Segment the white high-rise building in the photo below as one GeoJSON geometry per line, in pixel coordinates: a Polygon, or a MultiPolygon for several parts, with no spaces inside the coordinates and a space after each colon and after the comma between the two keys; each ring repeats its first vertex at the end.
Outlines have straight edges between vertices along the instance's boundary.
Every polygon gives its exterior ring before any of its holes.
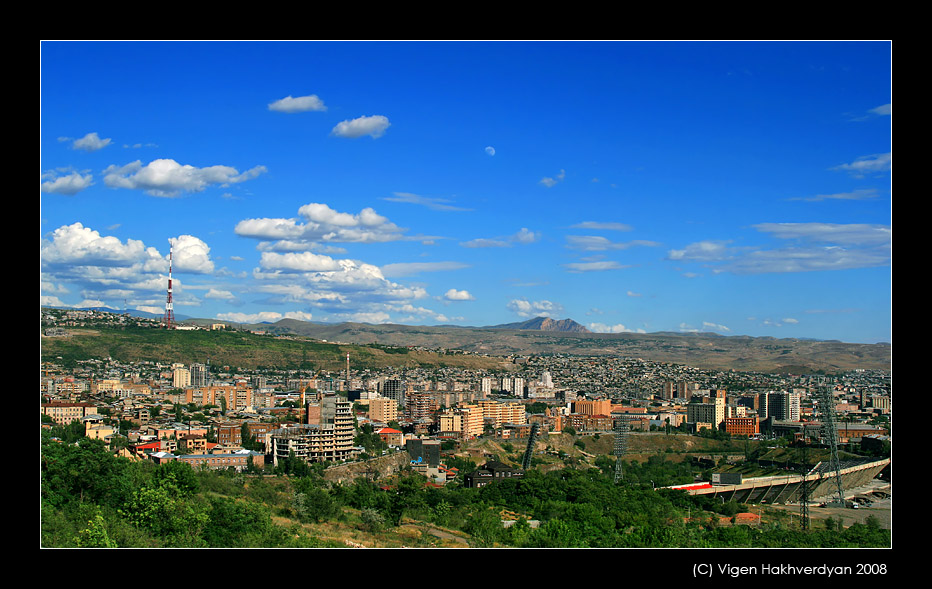
{"type": "Polygon", "coordinates": [[[552,377],[549,371],[543,371],[541,378],[542,386],[545,388],[553,388],[552,377]]]}

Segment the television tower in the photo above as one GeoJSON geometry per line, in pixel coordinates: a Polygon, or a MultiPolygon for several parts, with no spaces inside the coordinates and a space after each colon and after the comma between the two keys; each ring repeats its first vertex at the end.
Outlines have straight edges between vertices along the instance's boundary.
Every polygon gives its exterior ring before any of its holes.
{"type": "Polygon", "coordinates": [[[173,244],[170,240],[169,272],[168,280],[167,297],[165,312],[163,319],[164,326],[168,329],[174,329],[174,320],[172,296],[172,254],[173,244]]]}

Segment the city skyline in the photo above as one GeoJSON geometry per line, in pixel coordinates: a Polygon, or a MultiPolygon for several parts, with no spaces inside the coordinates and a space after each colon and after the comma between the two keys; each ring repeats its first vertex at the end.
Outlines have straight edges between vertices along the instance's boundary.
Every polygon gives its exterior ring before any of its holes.
{"type": "Polygon", "coordinates": [[[891,46],[885,42],[42,42],[41,51],[40,304],[66,307],[102,306],[164,312],[171,242],[174,314],[248,323],[291,318],[313,321],[420,324],[495,325],[541,316],[571,318],[596,332],[712,331],[724,335],[799,337],[869,343],[891,340],[891,46]]]}

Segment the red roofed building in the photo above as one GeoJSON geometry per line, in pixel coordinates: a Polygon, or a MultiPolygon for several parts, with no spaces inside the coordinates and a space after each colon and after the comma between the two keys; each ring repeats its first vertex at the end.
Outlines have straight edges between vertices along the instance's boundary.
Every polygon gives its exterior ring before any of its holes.
{"type": "Polygon", "coordinates": [[[376,432],[382,440],[391,446],[404,446],[404,435],[401,431],[391,428],[386,427],[381,429],[376,432]]]}

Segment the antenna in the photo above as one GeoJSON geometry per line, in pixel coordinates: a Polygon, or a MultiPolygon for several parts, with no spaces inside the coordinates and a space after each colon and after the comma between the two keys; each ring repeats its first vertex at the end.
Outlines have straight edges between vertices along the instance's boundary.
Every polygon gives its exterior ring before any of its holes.
{"type": "Polygon", "coordinates": [[[173,242],[170,241],[169,270],[166,307],[165,308],[165,313],[163,319],[164,326],[168,329],[174,329],[174,320],[172,296],[172,266],[173,242]]]}

